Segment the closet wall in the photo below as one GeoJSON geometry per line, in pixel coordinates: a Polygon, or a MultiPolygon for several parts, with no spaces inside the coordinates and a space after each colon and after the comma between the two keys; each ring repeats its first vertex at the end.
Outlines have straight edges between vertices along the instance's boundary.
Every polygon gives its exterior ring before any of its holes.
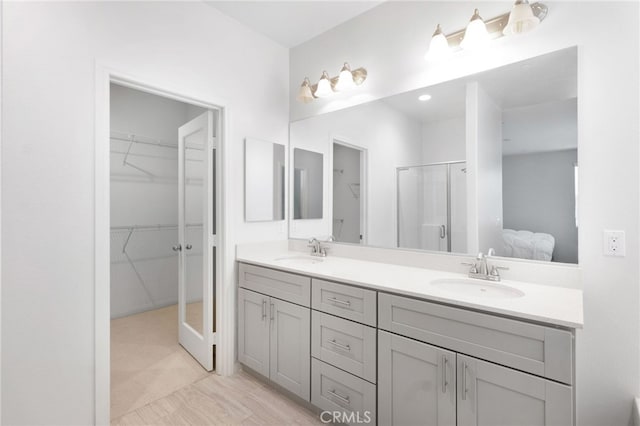
{"type": "Polygon", "coordinates": [[[154,95],[112,84],[111,89],[111,291],[111,317],[115,318],[176,303],[178,294],[178,256],[170,247],[178,243],[178,128],[193,118],[203,113],[204,109],[154,95]],[[152,144],[131,142],[130,140],[148,142],[152,144]],[[157,146],[153,144],[172,145],[176,147],[157,146]]]}

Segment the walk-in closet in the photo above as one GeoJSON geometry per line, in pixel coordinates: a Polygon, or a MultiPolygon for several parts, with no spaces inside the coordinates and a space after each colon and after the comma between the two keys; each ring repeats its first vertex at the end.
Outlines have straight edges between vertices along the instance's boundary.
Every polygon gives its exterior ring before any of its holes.
{"type": "Polygon", "coordinates": [[[110,192],[111,372],[111,418],[115,419],[150,402],[208,375],[214,369],[215,295],[216,238],[215,190],[216,132],[219,128],[219,112],[113,83],[110,87],[110,192]]]}

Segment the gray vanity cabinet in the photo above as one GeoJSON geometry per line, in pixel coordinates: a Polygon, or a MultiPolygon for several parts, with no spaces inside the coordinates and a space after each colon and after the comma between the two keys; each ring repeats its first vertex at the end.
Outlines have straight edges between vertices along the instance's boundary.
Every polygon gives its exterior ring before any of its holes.
{"type": "Polygon", "coordinates": [[[433,426],[456,425],[456,353],[383,331],[378,331],[378,417],[380,425],[433,426]]]}
{"type": "Polygon", "coordinates": [[[498,425],[523,426],[562,426],[574,424],[572,410],[572,392],[570,387],[545,379],[466,356],[458,354],[457,359],[458,381],[458,399],[457,404],[458,426],[494,426],[498,425]]]}
{"type": "Polygon", "coordinates": [[[258,293],[240,288],[238,291],[238,361],[266,377],[269,377],[269,348],[270,338],[269,334],[270,324],[270,320],[268,316],[269,297],[258,293]]]}
{"type": "Polygon", "coordinates": [[[275,383],[307,401],[310,401],[310,310],[311,309],[248,290],[241,287],[238,291],[238,359],[242,364],[263,375],[275,383]]]}
{"type": "Polygon", "coordinates": [[[272,381],[308,401],[310,400],[310,309],[271,297],[272,320],[270,334],[270,367],[269,376],[272,381]]]}
{"type": "Polygon", "coordinates": [[[575,424],[574,403],[574,334],[569,330],[394,294],[304,276],[248,264],[239,264],[238,358],[241,363],[320,409],[344,414],[343,422],[354,424],[364,421],[385,426],[569,426],[575,424]]]}

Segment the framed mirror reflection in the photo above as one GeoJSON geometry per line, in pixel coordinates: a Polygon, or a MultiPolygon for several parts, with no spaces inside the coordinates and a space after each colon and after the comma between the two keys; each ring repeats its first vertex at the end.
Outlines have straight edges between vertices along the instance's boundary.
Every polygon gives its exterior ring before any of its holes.
{"type": "Polygon", "coordinates": [[[255,139],[248,138],[245,141],[245,221],[249,222],[270,221],[279,221],[285,219],[285,186],[286,182],[285,161],[285,145],[255,139]]]}
{"type": "Polygon", "coordinates": [[[293,182],[293,220],[308,219],[322,219],[323,215],[323,199],[324,173],[323,154],[298,148],[294,148],[294,155],[293,182]]]}

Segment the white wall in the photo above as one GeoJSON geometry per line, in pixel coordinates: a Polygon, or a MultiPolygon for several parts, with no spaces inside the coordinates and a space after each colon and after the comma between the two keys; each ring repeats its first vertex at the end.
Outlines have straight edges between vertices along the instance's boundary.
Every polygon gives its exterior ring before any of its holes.
{"type": "MultiPolygon", "coordinates": [[[[281,223],[243,223],[243,138],[250,135],[284,143],[288,134],[288,51],[200,2],[94,2],[47,3],[5,2],[2,9],[3,53],[2,252],[2,417],[3,424],[92,424],[94,420],[94,156],[95,65],[97,61],[156,86],[202,99],[225,99],[229,107],[229,146],[232,163],[228,177],[232,182],[229,206],[237,214],[230,218],[231,243],[287,238],[281,223]]],[[[235,340],[234,332],[224,338],[223,344],[231,346],[235,340]]],[[[236,287],[232,278],[223,284],[231,291],[236,287]]]]}
{"type": "MultiPolygon", "coordinates": [[[[549,15],[535,32],[518,37],[495,40],[489,50],[477,55],[461,52],[445,64],[426,64],[423,59],[431,34],[439,22],[446,32],[463,28],[478,2],[388,2],[291,50],[291,118],[295,120],[470,74],[575,45],[579,46],[578,122],[580,178],[580,201],[579,260],[583,273],[585,328],[577,335],[577,422],[581,425],[627,425],[631,417],[632,397],[640,392],[640,337],[639,248],[639,146],[638,139],[639,91],[638,32],[639,10],[637,2],[581,2],[578,20],[575,2],[545,2],[549,7],[549,15]],[[304,76],[315,77],[324,69],[336,71],[345,59],[354,67],[365,66],[369,72],[367,82],[355,92],[302,105],[293,99],[304,76]],[[627,236],[627,256],[622,259],[602,256],[602,229],[624,229],[627,236]],[[606,31],[593,30],[613,21],[615,26],[606,31]]],[[[512,2],[482,2],[480,12],[485,19],[507,12],[512,2]]]]}
{"type": "Polygon", "coordinates": [[[477,82],[470,82],[467,86],[466,123],[467,196],[467,248],[472,253],[488,253],[490,247],[494,249],[496,255],[501,256],[503,251],[502,228],[503,230],[502,185],[502,117],[501,110],[495,102],[477,82]]]}
{"type": "Polygon", "coordinates": [[[422,126],[422,136],[423,164],[428,164],[440,162],[447,162],[465,160],[466,156],[465,121],[465,116],[443,120],[424,123],[422,126]]]}
{"type": "Polygon", "coordinates": [[[333,168],[329,160],[329,150],[331,141],[335,138],[367,150],[367,201],[366,205],[367,225],[365,232],[369,245],[384,247],[396,247],[395,216],[395,198],[396,167],[414,165],[421,163],[421,149],[420,124],[400,113],[383,102],[376,102],[354,108],[291,123],[290,132],[290,142],[293,148],[301,148],[324,153],[324,208],[322,220],[310,220],[292,221],[290,236],[295,238],[323,237],[332,234],[332,210],[331,205],[330,176],[333,168]]]}

